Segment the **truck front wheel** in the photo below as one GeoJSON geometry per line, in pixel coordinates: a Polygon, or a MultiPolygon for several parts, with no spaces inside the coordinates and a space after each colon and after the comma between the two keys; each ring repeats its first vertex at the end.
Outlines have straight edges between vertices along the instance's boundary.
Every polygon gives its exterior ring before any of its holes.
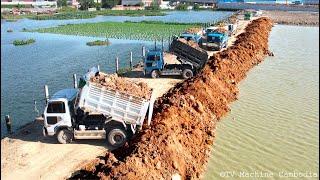
{"type": "Polygon", "coordinates": [[[120,126],[116,126],[108,127],[107,131],[106,129],[107,138],[106,136],[108,144],[113,148],[116,148],[114,149],[121,147],[127,141],[128,137],[128,135],[125,129],[119,125],[120,126]]]}
{"type": "Polygon", "coordinates": [[[187,79],[193,77],[193,73],[191,69],[185,69],[182,73],[182,77],[185,79],[187,79]]]}
{"type": "Polygon", "coordinates": [[[64,144],[71,143],[73,138],[73,134],[70,130],[66,129],[61,129],[57,134],[57,139],[59,143],[64,144]]]}
{"type": "Polygon", "coordinates": [[[153,70],[151,73],[151,77],[154,78],[158,78],[160,76],[160,72],[157,70],[153,70]]]}

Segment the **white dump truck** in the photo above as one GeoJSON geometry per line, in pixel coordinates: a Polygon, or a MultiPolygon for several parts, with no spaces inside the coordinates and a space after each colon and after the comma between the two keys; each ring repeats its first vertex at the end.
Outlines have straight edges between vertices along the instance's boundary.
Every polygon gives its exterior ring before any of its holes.
{"type": "MultiPolygon", "coordinates": [[[[134,134],[141,128],[146,118],[150,126],[152,115],[154,99],[151,91],[151,97],[147,99],[133,96],[128,93],[119,92],[115,90],[100,86],[87,80],[85,85],[81,88],[66,89],[58,91],[49,99],[48,99],[43,113],[44,123],[43,132],[45,136],[56,136],[59,143],[69,143],[74,139],[106,139],[110,147],[117,148],[121,146],[134,134]]],[[[46,88],[46,94],[48,94],[48,89],[46,88]]]]}

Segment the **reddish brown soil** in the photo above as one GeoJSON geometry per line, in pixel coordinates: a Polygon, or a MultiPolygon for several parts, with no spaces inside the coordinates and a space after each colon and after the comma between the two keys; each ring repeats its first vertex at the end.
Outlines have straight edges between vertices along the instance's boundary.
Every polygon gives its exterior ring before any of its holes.
{"type": "Polygon", "coordinates": [[[195,34],[201,31],[203,29],[200,27],[191,27],[193,28],[189,28],[185,31],[187,32],[190,33],[195,33],[195,34]]]}
{"type": "Polygon", "coordinates": [[[103,86],[107,88],[119,91],[119,92],[128,93],[131,95],[144,98],[149,99],[151,95],[151,90],[146,83],[142,82],[135,82],[131,81],[127,78],[122,77],[118,77],[117,74],[105,74],[100,72],[98,76],[91,78],[91,82],[93,82],[101,86],[103,86]]]}
{"type": "Polygon", "coordinates": [[[170,179],[174,176],[179,176],[183,179],[198,179],[203,172],[209,156],[215,135],[215,129],[217,120],[226,114],[230,109],[228,104],[237,99],[238,90],[237,83],[243,79],[251,68],[261,62],[268,52],[268,41],[269,33],[272,27],[272,22],[267,18],[259,18],[247,26],[244,33],[240,34],[234,45],[224,51],[214,55],[209,61],[202,72],[193,78],[180,83],[156,102],[154,116],[151,128],[145,128],[135,139],[124,147],[115,151],[106,154],[105,162],[101,163],[92,170],[87,172],[86,177],[99,177],[103,179],[170,179]]]}

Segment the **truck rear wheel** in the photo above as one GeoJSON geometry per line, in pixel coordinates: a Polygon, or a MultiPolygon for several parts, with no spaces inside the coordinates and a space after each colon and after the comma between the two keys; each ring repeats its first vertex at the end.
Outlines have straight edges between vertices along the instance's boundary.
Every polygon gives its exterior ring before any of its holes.
{"type": "Polygon", "coordinates": [[[57,139],[59,143],[64,144],[71,143],[73,138],[73,134],[70,130],[66,129],[61,129],[57,134],[57,139]]]}
{"type": "Polygon", "coordinates": [[[185,69],[182,73],[182,77],[185,79],[187,79],[193,77],[193,73],[191,69],[185,69]]]}
{"type": "Polygon", "coordinates": [[[157,70],[153,70],[151,73],[151,77],[154,78],[158,78],[160,76],[160,72],[157,70]]]}
{"type": "Polygon", "coordinates": [[[125,129],[120,125],[115,125],[117,126],[112,126],[107,128],[106,132],[107,138],[106,136],[108,144],[113,148],[118,148],[124,145],[128,138],[128,135],[125,129]]]}

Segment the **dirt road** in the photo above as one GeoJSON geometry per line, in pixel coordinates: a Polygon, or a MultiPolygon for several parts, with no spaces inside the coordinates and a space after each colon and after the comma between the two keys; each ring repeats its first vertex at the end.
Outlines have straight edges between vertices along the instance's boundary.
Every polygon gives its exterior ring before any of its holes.
{"type": "MultiPolygon", "coordinates": [[[[82,167],[83,165],[99,156],[103,156],[108,149],[104,140],[78,140],[71,144],[58,144],[55,138],[47,137],[42,137],[42,125],[38,122],[33,122],[20,130],[18,133],[11,137],[8,137],[1,140],[1,178],[6,180],[17,179],[65,179],[71,176],[71,174],[82,167]]],[[[178,83],[184,80],[175,77],[154,79],[148,78],[142,78],[143,71],[138,69],[129,76],[134,80],[142,80],[148,84],[154,91],[155,97],[159,97],[161,96],[178,83]]],[[[235,36],[242,32],[248,23],[248,21],[239,21],[238,27],[239,27],[234,36],[235,36]]],[[[166,55],[165,60],[167,62],[174,62],[174,56],[170,55],[166,55]]],[[[229,43],[233,44],[235,38],[231,37],[229,43]]],[[[215,52],[209,52],[209,54],[215,52]]]]}

